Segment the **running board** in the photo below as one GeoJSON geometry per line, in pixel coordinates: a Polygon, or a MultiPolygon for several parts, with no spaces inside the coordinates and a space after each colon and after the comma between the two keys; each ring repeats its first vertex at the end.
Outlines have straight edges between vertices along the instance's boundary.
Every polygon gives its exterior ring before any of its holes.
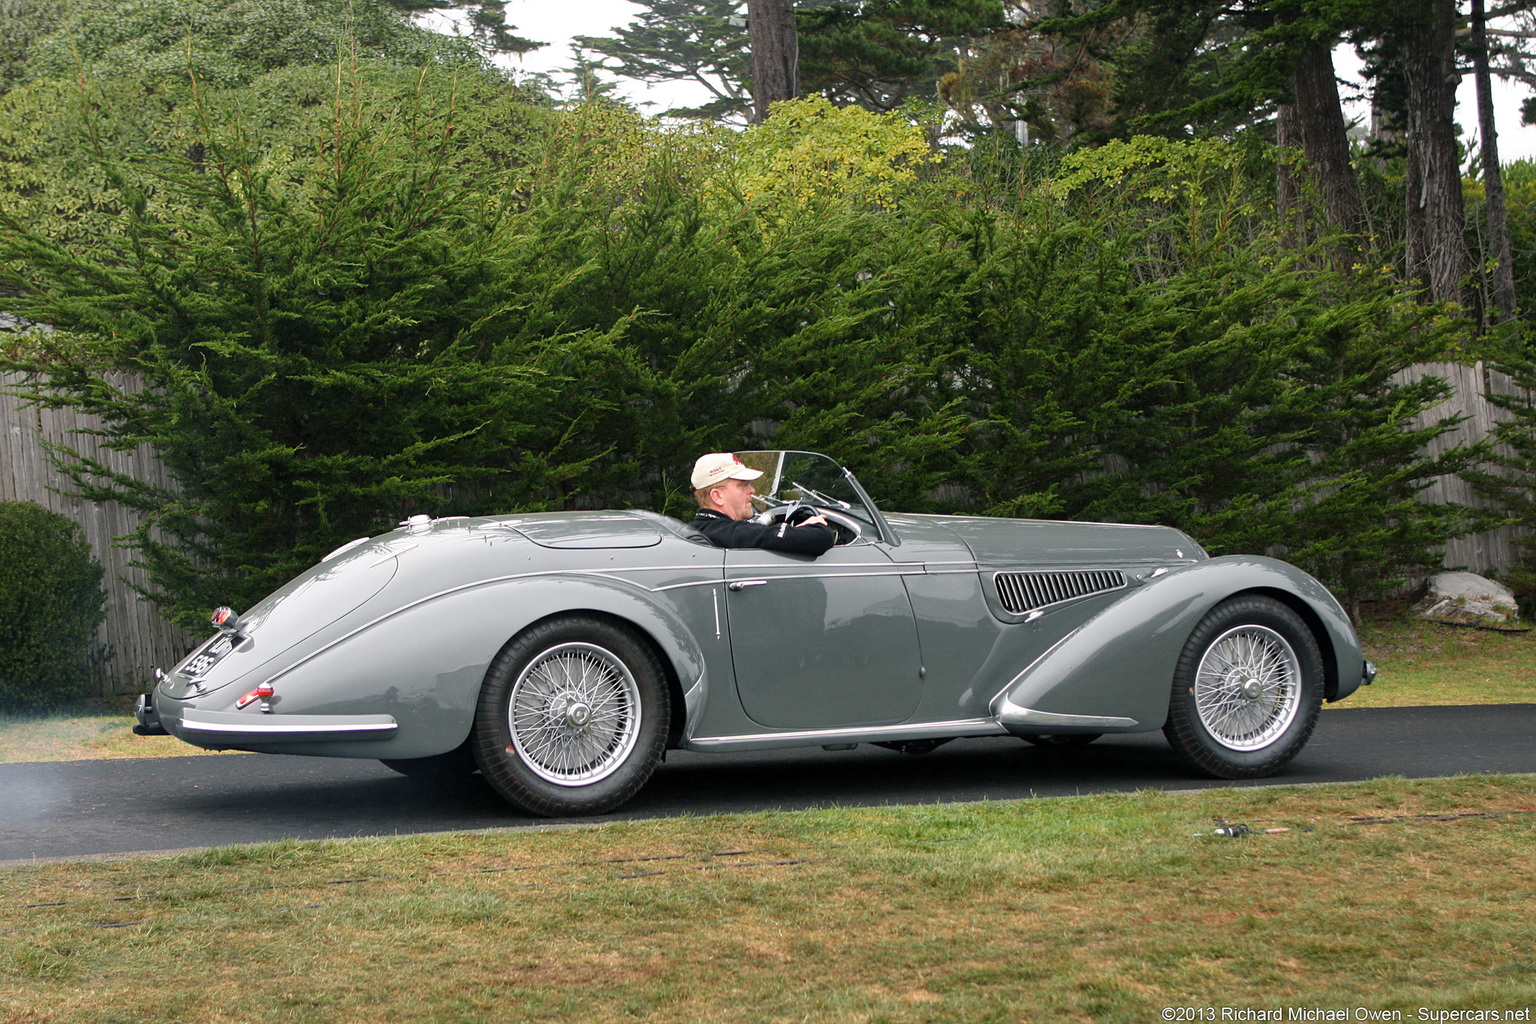
{"type": "Polygon", "coordinates": [[[706,751],[769,749],[798,746],[839,746],[863,743],[896,742],[925,739],[940,739],[1007,735],[1009,730],[993,718],[972,719],[890,726],[780,731],[741,735],[684,739],[682,746],[686,749],[706,751]]]}
{"type": "Polygon", "coordinates": [[[1137,729],[1140,724],[1137,720],[1125,717],[1076,715],[1038,711],[1013,703],[1005,693],[995,699],[991,708],[997,720],[1007,731],[1019,735],[1030,735],[1043,733],[1128,731],[1137,729]]]}

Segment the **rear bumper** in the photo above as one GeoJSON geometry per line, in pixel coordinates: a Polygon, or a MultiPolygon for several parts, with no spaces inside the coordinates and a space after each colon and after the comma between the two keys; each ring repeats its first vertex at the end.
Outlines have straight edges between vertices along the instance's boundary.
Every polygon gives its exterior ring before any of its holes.
{"type": "Polygon", "coordinates": [[[214,712],[188,708],[182,711],[176,734],[188,742],[207,747],[281,744],[285,742],[302,743],[389,739],[399,729],[396,719],[389,715],[292,715],[237,712],[214,712]]]}
{"type": "Polygon", "coordinates": [[[249,711],[211,711],[198,709],[173,698],[158,698],[155,692],[140,695],[135,710],[136,722],[131,731],[139,735],[172,735],[196,746],[215,749],[281,746],[285,744],[302,744],[388,740],[398,731],[398,720],[387,714],[323,715],[265,713],[254,708],[249,711]]]}

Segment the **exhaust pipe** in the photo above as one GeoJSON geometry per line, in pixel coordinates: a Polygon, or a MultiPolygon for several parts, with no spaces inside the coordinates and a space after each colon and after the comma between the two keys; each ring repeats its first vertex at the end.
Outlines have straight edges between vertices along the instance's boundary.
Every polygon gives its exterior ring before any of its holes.
{"type": "MultiPolygon", "coordinates": [[[[134,734],[142,736],[168,735],[167,731],[160,722],[159,717],[154,705],[153,691],[139,696],[135,709],[136,724],[131,728],[134,734]]],[[[157,679],[163,675],[157,668],[156,673],[157,679]]]]}

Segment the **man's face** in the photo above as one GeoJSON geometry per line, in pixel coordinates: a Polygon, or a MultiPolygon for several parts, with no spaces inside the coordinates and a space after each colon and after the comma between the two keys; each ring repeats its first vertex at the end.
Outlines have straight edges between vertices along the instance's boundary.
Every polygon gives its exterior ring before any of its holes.
{"type": "Polygon", "coordinates": [[[737,479],[727,479],[712,489],[720,511],[734,520],[744,520],[752,517],[753,509],[750,498],[756,492],[751,482],[737,479]]]}

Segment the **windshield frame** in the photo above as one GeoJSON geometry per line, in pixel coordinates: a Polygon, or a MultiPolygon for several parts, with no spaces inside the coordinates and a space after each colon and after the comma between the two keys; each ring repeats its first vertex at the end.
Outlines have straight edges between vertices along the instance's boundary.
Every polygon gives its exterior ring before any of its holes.
{"type": "MultiPolygon", "coordinates": [[[[766,449],[737,452],[737,457],[750,467],[764,472],[764,486],[759,493],[774,500],[787,500],[777,498],[777,493],[786,487],[791,487],[801,481],[785,479],[785,469],[793,457],[802,456],[820,460],[825,463],[829,472],[835,472],[838,477],[837,483],[846,485],[852,496],[862,508],[850,511],[874,527],[880,541],[890,546],[899,546],[899,540],[877,505],[848,468],[824,453],[790,449],[766,449]]],[[[837,503],[845,502],[847,497],[835,494],[825,495],[837,503]]],[[[820,505],[817,501],[807,500],[807,504],[820,505]]],[[[824,507],[836,509],[836,503],[824,507]]],[[[826,485],[826,481],[814,481],[826,485]]]]}

